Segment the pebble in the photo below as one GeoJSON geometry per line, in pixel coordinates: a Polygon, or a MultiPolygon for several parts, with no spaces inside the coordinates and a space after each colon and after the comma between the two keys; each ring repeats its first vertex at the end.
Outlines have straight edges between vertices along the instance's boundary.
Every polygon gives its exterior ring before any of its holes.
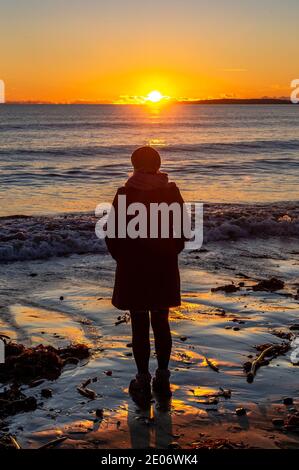
{"type": "Polygon", "coordinates": [[[283,426],[284,424],[284,420],[280,418],[273,418],[272,420],[272,424],[275,426],[283,426]]]}
{"type": "Polygon", "coordinates": [[[245,408],[237,408],[235,411],[238,417],[239,416],[243,416],[247,414],[245,413],[247,413],[245,408]]]}
{"type": "Polygon", "coordinates": [[[65,300],[64,299],[63,295],[62,297],[61,295],[59,299],[61,300],[59,301],[61,301],[65,300]]]}
{"type": "Polygon", "coordinates": [[[180,445],[176,442],[171,442],[168,446],[169,449],[179,449],[180,447],[180,445]]]}
{"type": "Polygon", "coordinates": [[[41,390],[41,396],[45,398],[49,398],[52,397],[52,390],[50,389],[45,388],[41,390]]]}
{"type": "Polygon", "coordinates": [[[293,399],[290,397],[285,397],[283,400],[284,405],[292,405],[293,403],[293,399]]]}
{"type": "Polygon", "coordinates": [[[299,324],[295,324],[291,325],[289,329],[292,330],[299,330],[299,324]]]}
{"type": "Polygon", "coordinates": [[[104,410],[102,409],[96,409],[95,413],[97,417],[102,419],[104,415],[104,410]]]}

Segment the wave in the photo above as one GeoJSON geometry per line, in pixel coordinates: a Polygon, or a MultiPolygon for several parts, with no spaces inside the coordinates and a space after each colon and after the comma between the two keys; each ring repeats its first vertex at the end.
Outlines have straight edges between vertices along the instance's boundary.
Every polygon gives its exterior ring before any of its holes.
{"type": "MultiPolygon", "coordinates": [[[[168,145],[156,145],[157,148],[161,148],[165,154],[170,153],[174,154],[179,153],[214,153],[218,154],[245,153],[258,154],[287,152],[288,151],[299,150],[299,139],[291,139],[289,140],[260,140],[221,142],[205,142],[190,144],[168,145]]],[[[64,147],[18,148],[20,147],[8,148],[0,148],[0,155],[9,156],[21,156],[36,157],[49,156],[72,157],[77,156],[81,158],[85,156],[114,155],[129,155],[137,146],[133,144],[131,145],[92,145],[84,146],[64,147]]]]}
{"type": "MultiPolygon", "coordinates": [[[[44,259],[60,256],[66,256],[76,254],[99,253],[106,253],[105,243],[96,237],[95,232],[96,217],[91,214],[68,214],[69,215],[31,217],[19,215],[0,218],[0,263],[29,260],[44,259]]],[[[228,240],[236,240],[243,238],[299,237],[299,211],[297,203],[285,202],[286,203],[249,205],[241,204],[204,204],[204,237],[205,243],[228,240]]]]}

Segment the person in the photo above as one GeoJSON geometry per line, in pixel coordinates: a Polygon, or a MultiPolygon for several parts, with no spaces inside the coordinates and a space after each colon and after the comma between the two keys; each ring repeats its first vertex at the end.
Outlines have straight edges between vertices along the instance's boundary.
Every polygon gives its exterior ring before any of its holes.
{"type": "MultiPolygon", "coordinates": [[[[161,163],[160,154],[150,146],[145,146],[134,151],[130,159],[135,170],[124,186],[118,189],[112,204],[114,209],[114,219],[116,226],[115,236],[106,236],[106,242],[108,250],[117,263],[112,303],[117,309],[130,311],[132,330],[132,343],[133,353],[137,368],[136,378],[130,382],[129,391],[135,401],[140,399],[146,400],[151,397],[151,375],[149,371],[150,345],[150,322],[153,330],[156,354],[158,365],[152,385],[154,392],[167,397],[171,397],[169,363],[172,345],[171,333],[169,323],[169,308],[179,306],[181,302],[180,293],[180,279],[178,265],[178,254],[183,250],[185,241],[182,230],[179,237],[174,237],[173,224],[173,217],[169,217],[169,238],[161,237],[161,221],[159,221],[159,232],[157,238],[150,238],[148,227],[146,237],[131,238],[127,236],[123,238],[119,237],[118,215],[120,209],[118,196],[126,196],[126,211],[130,204],[138,202],[143,204],[147,210],[147,221],[151,221],[149,217],[151,203],[165,203],[169,205],[176,201],[183,210],[184,201],[176,184],[168,181],[168,175],[159,171],[161,163]]],[[[127,214],[126,222],[129,223],[130,218],[127,214]]]]}

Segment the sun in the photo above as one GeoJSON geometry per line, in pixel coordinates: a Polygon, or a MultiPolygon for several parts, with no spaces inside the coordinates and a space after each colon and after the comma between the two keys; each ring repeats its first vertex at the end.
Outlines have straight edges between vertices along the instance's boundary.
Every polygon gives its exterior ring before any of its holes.
{"type": "Polygon", "coordinates": [[[153,103],[157,103],[163,99],[163,96],[159,91],[155,90],[153,91],[152,91],[146,96],[146,100],[151,102],[153,103]]]}

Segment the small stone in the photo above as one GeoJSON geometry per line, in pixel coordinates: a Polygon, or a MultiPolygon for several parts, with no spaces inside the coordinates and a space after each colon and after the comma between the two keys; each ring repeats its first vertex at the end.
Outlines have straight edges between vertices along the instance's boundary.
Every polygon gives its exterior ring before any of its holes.
{"type": "Polygon", "coordinates": [[[284,424],[284,420],[280,418],[273,418],[272,420],[272,424],[275,426],[283,426],[284,424]]]}
{"type": "Polygon", "coordinates": [[[239,331],[241,329],[238,327],[233,327],[234,332],[235,331],[239,331]]]}
{"type": "Polygon", "coordinates": [[[177,449],[181,448],[179,444],[176,442],[170,442],[172,443],[168,444],[168,448],[171,449],[177,449]]]}
{"type": "Polygon", "coordinates": [[[60,296],[59,300],[60,298],[60,301],[63,301],[64,300],[64,296],[60,296]]]}
{"type": "Polygon", "coordinates": [[[104,415],[104,410],[102,409],[96,409],[95,413],[97,418],[103,419],[104,415]]]}
{"type": "Polygon", "coordinates": [[[35,272],[31,273],[28,275],[31,277],[36,277],[37,275],[37,273],[33,273],[35,272]]]}
{"type": "Polygon", "coordinates": [[[242,416],[246,415],[247,411],[246,413],[246,409],[241,407],[242,408],[237,408],[235,411],[237,415],[238,416],[242,416]]]}
{"type": "Polygon", "coordinates": [[[299,324],[294,324],[290,326],[289,329],[292,330],[299,330],[299,324]]]}
{"type": "Polygon", "coordinates": [[[246,284],[242,281],[238,283],[239,287],[244,287],[245,285],[246,284]]]}
{"type": "Polygon", "coordinates": [[[295,427],[299,426],[299,416],[295,415],[291,415],[288,419],[286,425],[289,426],[297,426],[295,427]]]}
{"type": "Polygon", "coordinates": [[[45,388],[41,390],[41,396],[45,398],[51,398],[52,396],[52,390],[50,389],[45,388]]]}
{"type": "Polygon", "coordinates": [[[293,403],[293,399],[290,397],[285,397],[283,400],[284,405],[292,405],[293,403]]]}
{"type": "Polygon", "coordinates": [[[186,336],[182,336],[181,335],[180,340],[184,342],[185,341],[188,339],[186,336]]]}
{"type": "Polygon", "coordinates": [[[106,371],[105,370],[105,374],[108,376],[112,376],[112,371],[110,370],[106,371]]]}

